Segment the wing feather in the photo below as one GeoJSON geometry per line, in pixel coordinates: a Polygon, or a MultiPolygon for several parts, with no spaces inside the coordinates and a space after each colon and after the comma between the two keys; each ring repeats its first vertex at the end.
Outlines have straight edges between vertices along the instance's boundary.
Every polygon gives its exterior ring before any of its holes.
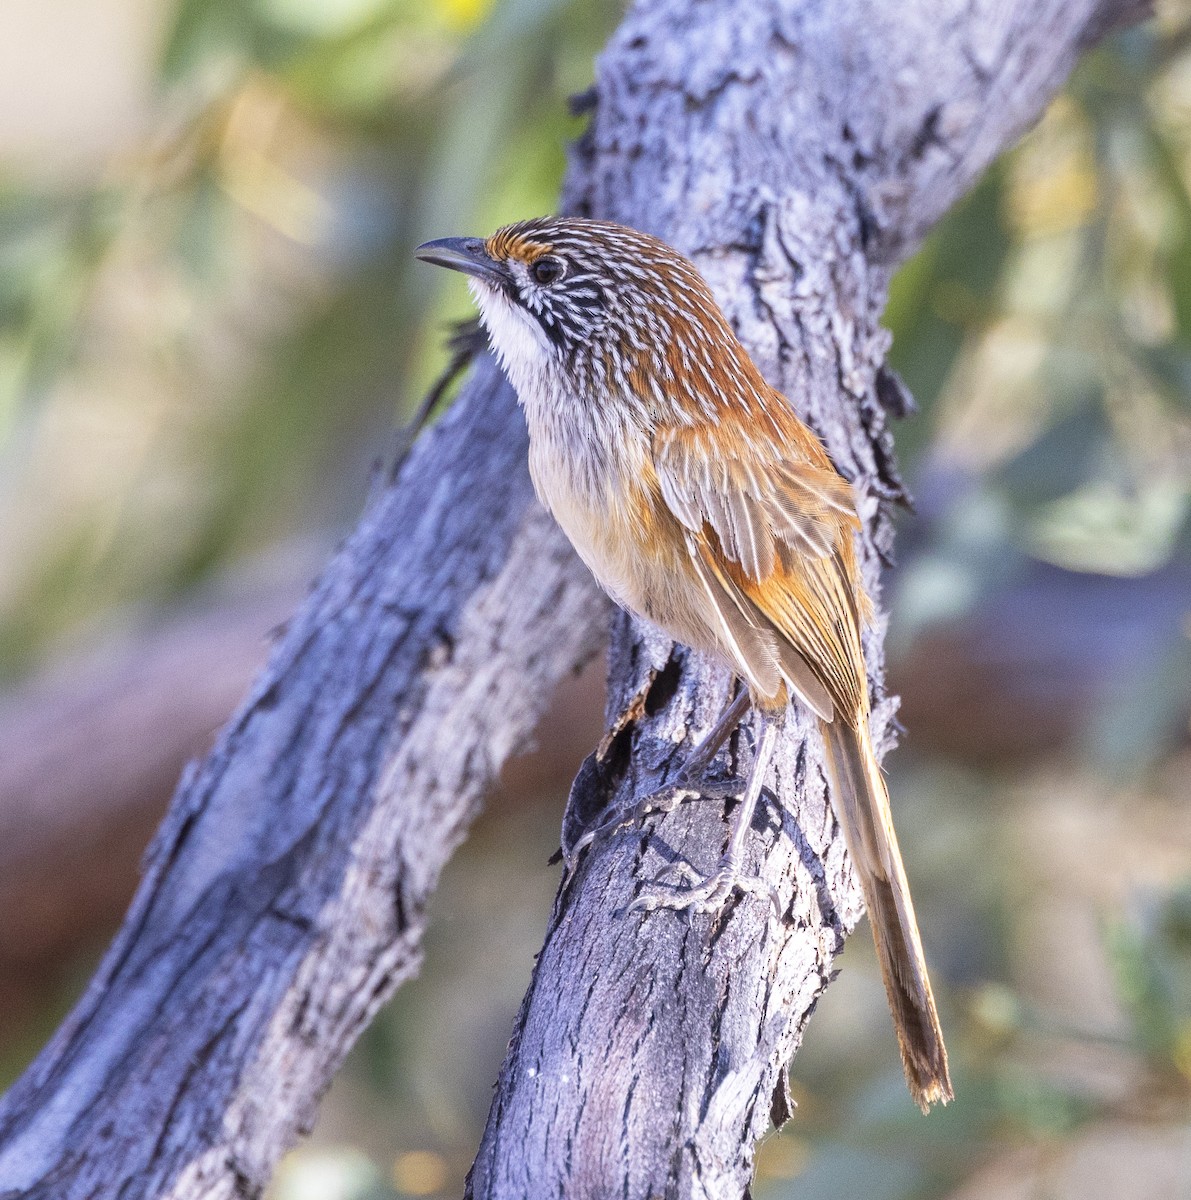
{"type": "Polygon", "coordinates": [[[717,622],[721,638],[733,654],[738,671],[755,693],[766,696],[778,694],[782,679],[777,648],[777,640],[771,630],[751,619],[744,605],[736,602],[731,592],[726,588],[694,535],[688,535],[687,545],[691,560],[717,622]]]}
{"type": "Polygon", "coordinates": [[[745,435],[723,425],[685,427],[654,437],[654,465],[662,498],[685,530],[692,563],[721,628],[717,631],[741,674],[761,697],[777,695],[779,678],[825,721],[838,710],[854,716],[864,705],[864,669],[859,637],[860,613],[852,579],[853,533],[858,524],[849,484],[834,470],[819,444],[792,421],[766,426],[789,436],[759,435],[754,427],[745,435]]]}
{"type": "Polygon", "coordinates": [[[777,695],[783,680],[816,715],[826,721],[833,720],[834,706],[831,693],[794,644],[776,626],[717,561],[710,544],[706,539],[690,536],[687,544],[700,577],[721,621],[730,622],[741,620],[762,639],[770,657],[769,686],[757,692],[766,697],[777,695]]]}

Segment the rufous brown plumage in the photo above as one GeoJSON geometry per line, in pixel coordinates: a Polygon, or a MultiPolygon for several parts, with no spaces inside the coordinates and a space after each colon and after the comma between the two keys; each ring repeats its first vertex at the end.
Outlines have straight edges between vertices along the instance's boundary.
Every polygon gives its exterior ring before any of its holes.
{"type": "MultiPolygon", "coordinates": [[[[524,407],[530,434],[530,469],[537,491],[600,583],[621,605],[661,627],[674,638],[729,663],[746,685],[751,702],[765,715],[746,791],[717,872],[687,888],[653,888],[642,906],[715,910],[738,888],[753,889],[741,869],[744,847],[781,716],[793,698],[816,714],[824,738],[832,801],[866,902],[910,1090],[923,1110],[952,1096],[947,1059],[884,782],[870,740],[867,678],[860,634],[872,608],[859,573],[854,541],[859,523],[850,486],[836,471],[821,444],[751,361],[693,264],[658,239],[618,225],[581,219],[545,218],[508,226],[487,239],[445,239],[419,247],[420,258],[466,272],[494,347],[524,407]]],[[[742,710],[738,704],[691,759],[703,769],[742,710]]]]}

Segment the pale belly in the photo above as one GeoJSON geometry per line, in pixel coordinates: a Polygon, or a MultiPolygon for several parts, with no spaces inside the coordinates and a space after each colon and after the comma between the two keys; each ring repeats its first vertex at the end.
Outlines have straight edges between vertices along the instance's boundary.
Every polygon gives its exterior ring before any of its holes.
{"type": "MultiPolygon", "coordinates": [[[[559,472],[557,456],[536,454],[531,444],[530,469],[536,491],[601,586],[623,608],[658,625],[674,639],[701,650],[714,653],[731,664],[731,657],[714,632],[717,624],[695,578],[678,523],[668,512],[651,511],[643,520],[641,499],[631,500],[611,487],[594,488],[585,495],[573,486],[574,472],[559,472]]],[[[640,472],[626,473],[629,478],[641,478],[640,472]]]]}

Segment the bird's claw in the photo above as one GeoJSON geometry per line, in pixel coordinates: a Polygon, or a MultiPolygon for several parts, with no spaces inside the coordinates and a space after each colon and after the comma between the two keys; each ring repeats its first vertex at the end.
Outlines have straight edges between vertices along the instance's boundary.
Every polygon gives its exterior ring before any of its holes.
{"type": "Polygon", "coordinates": [[[670,813],[687,800],[722,800],[738,796],[744,785],[740,780],[732,779],[709,781],[687,782],[680,777],[678,781],[644,797],[629,810],[621,810],[598,824],[589,828],[568,848],[563,851],[563,859],[568,875],[572,874],[583,851],[596,842],[610,837],[621,829],[642,824],[647,816],[659,813],[670,813]]]}
{"type": "Polygon", "coordinates": [[[598,824],[588,828],[562,855],[568,874],[573,874],[580,856],[585,849],[596,842],[610,837],[621,829],[636,825],[654,812],[669,812],[678,806],[683,799],[695,794],[688,789],[675,786],[647,796],[629,810],[620,810],[598,824]]]}
{"type": "Polygon", "coordinates": [[[647,887],[628,906],[628,912],[653,912],[663,908],[679,911],[686,910],[698,913],[718,913],[735,892],[763,896],[769,899],[776,917],[780,920],[783,910],[781,898],[774,887],[759,877],[742,874],[737,864],[725,858],[717,870],[709,876],[702,876],[686,862],[678,862],[670,870],[681,881],[673,883],[659,879],[647,887]]]}

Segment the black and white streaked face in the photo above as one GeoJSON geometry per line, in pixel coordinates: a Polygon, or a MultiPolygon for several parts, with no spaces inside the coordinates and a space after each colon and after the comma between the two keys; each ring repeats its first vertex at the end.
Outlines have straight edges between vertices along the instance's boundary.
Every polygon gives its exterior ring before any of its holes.
{"type": "Polygon", "coordinates": [[[545,218],[505,227],[488,239],[446,239],[418,248],[419,257],[463,271],[497,351],[507,368],[524,370],[561,364],[599,345],[608,329],[622,272],[619,264],[637,257],[607,231],[619,229],[597,223],[545,218]]]}
{"type": "Polygon", "coordinates": [[[452,238],[424,244],[416,253],[424,260],[465,272],[500,361],[524,404],[547,399],[556,404],[565,396],[590,402],[600,396],[615,395],[634,405],[650,405],[655,416],[669,409],[678,391],[706,398],[746,384],[745,359],[726,321],[694,265],[660,240],[623,226],[586,219],[557,217],[529,220],[503,228],[488,238],[452,238]]]}
{"type": "Polygon", "coordinates": [[[565,357],[611,339],[627,340],[632,347],[665,352],[674,319],[699,319],[714,303],[692,265],[659,240],[620,225],[577,218],[540,218],[506,226],[487,239],[455,238],[428,243],[418,249],[419,258],[465,272],[499,350],[513,351],[513,341],[529,341],[520,351],[565,357]]]}
{"type": "Polygon", "coordinates": [[[598,342],[611,317],[609,302],[614,298],[616,279],[614,269],[591,240],[576,236],[576,229],[538,220],[504,228],[485,242],[485,252],[503,271],[504,281],[496,284],[489,278],[472,276],[472,290],[498,346],[506,352],[514,348],[505,344],[507,339],[529,337],[539,353],[564,359],[598,342]]]}

